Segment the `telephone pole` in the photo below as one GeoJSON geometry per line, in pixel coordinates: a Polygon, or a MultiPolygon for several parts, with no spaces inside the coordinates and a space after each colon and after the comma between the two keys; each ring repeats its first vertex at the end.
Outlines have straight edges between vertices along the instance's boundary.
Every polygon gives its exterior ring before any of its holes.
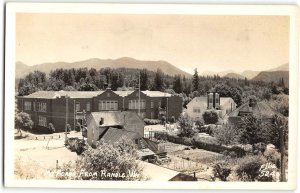
{"type": "Polygon", "coordinates": [[[67,139],[68,125],[68,95],[66,95],[65,99],[66,97],[66,112],[65,127],[65,145],[67,145],[67,139]]]}
{"type": "Polygon", "coordinates": [[[138,109],[138,114],[140,117],[140,104],[141,106],[140,99],[140,72],[139,75],[139,96],[138,109]]]}

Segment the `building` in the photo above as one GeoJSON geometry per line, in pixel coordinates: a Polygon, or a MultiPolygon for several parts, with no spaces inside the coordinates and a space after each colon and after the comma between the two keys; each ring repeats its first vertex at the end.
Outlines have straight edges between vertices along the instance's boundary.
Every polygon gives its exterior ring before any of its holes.
{"type": "Polygon", "coordinates": [[[218,113],[220,118],[222,118],[230,113],[236,109],[236,104],[232,98],[230,97],[220,97],[218,93],[214,92],[210,92],[212,93],[208,93],[206,97],[196,97],[191,101],[187,104],[187,108],[186,112],[188,116],[195,120],[196,119],[202,119],[202,116],[204,112],[210,109],[215,109],[218,113]]]}
{"type": "Polygon", "coordinates": [[[139,144],[139,140],[144,137],[144,122],[141,118],[137,113],[128,111],[104,111],[102,112],[94,112],[90,113],[87,117],[87,141],[91,146],[95,145],[97,141],[101,140],[106,142],[113,143],[120,141],[123,137],[123,140],[130,141],[134,143],[139,144]]]}
{"type": "Polygon", "coordinates": [[[228,124],[238,126],[240,121],[241,121],[242,117],[246,116],[250,114],[251,114],[263,119],[263,121],[270,122],[275,114],[281,116],[282,116],[271,108],[266,102],[262,101],[261,101],[251,105],[249,102],[247,102],[243,104],[238,108],[231,112],[228,116],[228,124]]]}
{"type": "Polygon", "coordinates": [[[51,122],[55,128],[56,132],[61,132],[65,131],[66,123],[70,124],[70,129],[74,129],[77,123],[84,124],[85,117],[92,112],[113,111],[132,111],[138,113],[141,118],[159,119],[164,115],[169,121],[173,116],[176,120],[182,111],[182,99],[181,97],[158,91],[143,91],[139,92],[138,90],[130,91],[113,91],[109,88],[103,91],[39,91],[26,96],[18,96],[17,99],[18,109],[27,113],[30,115],[34,123],[34,128],[42,132],[46,131],[51,122]]]}

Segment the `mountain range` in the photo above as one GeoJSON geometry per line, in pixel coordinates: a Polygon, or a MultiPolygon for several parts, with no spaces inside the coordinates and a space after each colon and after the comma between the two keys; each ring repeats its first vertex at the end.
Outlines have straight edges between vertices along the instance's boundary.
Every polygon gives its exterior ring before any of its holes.
{"type": "MultiPolygon", "coordinates": [[[[65,62],[45,63],[41,64],[32,66],[27,65],[21,62],[16,62],[16,79],[22,78],[32,71],[38,70],[44,72],[48,74],[51,70],[58,68],[70,69],[71,68],[93,68],[97,69],[110,67],[111,68],[125,68],[142,69],[144,68],[151,71],[155,71],[159,68],[166,74],[173,76],[178,75],[186,76],[186,77],[191,79],[192,75],[176,67],[168,62],[162,60],[156,61],[148,61],[138,60],[133,58],[127,57],[124,57],[116,59],[102,59],[94,58],[86,60],[68,63],[69,62],[65,62]]],[[[222,77],[234,78],[238,79],[242,79],[246,78],[250,80],[272,82],[277,82],[280,78],[284,78],[284,82],[288,84],[289,78],[289,64],[287,63],[275,68],[270,69],[265,71],[255,71],[247,70],[240,73],[230,70],[219,72],[206,71],[199,75],[205,76],[209,76],[218,75],[222,77]]]]}
{"type": "Polygon", "coordinates": [[[165,61],[160,60],[158,61],[147,61],[137,60],[133,58],[123,57],[118,59],[112,60],[114,59],[102,59],[94,58],[82,61],[67,63],[69,62],[65,62],[45,63],[33,66],[29,66],[21,62],[16,62],[16,78],[21,78],[25,76],[29,73],[38,70],[47,73],[54,69],[59,68],[69,69],[72,68],[94,68],[98,70],[101,68],[126,68],[141,69],[145,68],[151,71],[157,71],[158,68],[162,70],[166,74],[173,76],[176,75],[180,75],[188,77],[191,77],[191,74],[185,72],[171,64],[165,61]]]}

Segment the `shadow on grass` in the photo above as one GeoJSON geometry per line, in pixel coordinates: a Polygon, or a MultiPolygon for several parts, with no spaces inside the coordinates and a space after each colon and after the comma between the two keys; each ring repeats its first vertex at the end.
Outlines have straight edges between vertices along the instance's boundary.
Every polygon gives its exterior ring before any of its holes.
{"type": "Polygon", "coordinates": [[[14,136],[14,139],[18,140],[19,139],[23,139],[28,137],[28,135],[17,135],[19,136],[14,136]]]}

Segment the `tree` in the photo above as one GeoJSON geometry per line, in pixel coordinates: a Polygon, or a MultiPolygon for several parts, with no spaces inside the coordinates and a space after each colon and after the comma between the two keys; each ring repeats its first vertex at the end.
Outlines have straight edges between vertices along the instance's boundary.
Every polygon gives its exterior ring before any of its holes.
{"type": "Polygon", "coordinates": [[[242,117],[242,118],[239,125],[240,138],[240,142],[244,144],[251,144],[253,148],[253,150],[255,149],[254,144],[262,142],[264,143],[268,141],[268,138],[267,133],[268,133],[267,129],[268,127],[266,123],[263,123],[262,119],[257,117],[252,114],[249,114],[249,115],[242,117]]]}
{"type": "Polygon", "coordinates": [[[205,124],[214,124],[218,122],[218,116],[217,112],[213,110],[208,110],[210,111],[205,111],[202,116],[203,116],[203,121],[204,119],[205,124]]]}
{"type": "Polygon", "coordinates": [[[18,134],[19,132],[22,137],[22,133],[21,130],[25,130],[32,129],[33,124],[34,124],[32,120],[31,119],[30,115],[24,112],[20,112],[15,115],[15,127],[18,131],[18,134]]]}
{"type": "Polygon", "coordinates": [[[78,175],[70,176],[66,175],[65,178],[79,180],[112,180],[116,181],[120,180],[124,181],[135,180],[143,180],[142,167],[136,162],[137,156],[137,152],[135,147],[133,143],[122,139],[120,141],[115,143],[97,142],[95,149],[87,145],[87,148],[81,155],[74,165],[70,163],[59,168],[63,172],[71,172],[78,173],[79,170],[82,175],[78,175]]]}
{"type": "Polygon", "coordinates": [[[199,87],[199,78],[197,70],[197,67],[194,71],[194,73],[192,81],[192,91],[197,91],[199,87]]]}
{"type": "Polygon", "coordinates": [[[140,74],[140,87],[141,91],[149,90],[148,89],[148,83],[149,85],[148,80],[148,74],[146,69],[144,69],[139,72],[140,74]]]}
{"type": "Polygon", "coordinates": [[[239,138],[239,134],[237,130],[237,129],[232,126],[226,125],[224,125],[220,128],[214,129],[213,132],[213,136],[217,139],[219,143],[227,145],[237,143],[239,138]]]}
{"type": "Polygon", "coordinates": [[[287,118],[276,115],[274,115],[272,119],[272,122],[270,136],[270,142],[275,145],[275,146],[280,148],[281,158],[281,163],[280,167],[281,171],[281,181],[286,181],[285,171],[286,161],[285,159],[286,149],[285,145],[288,139],[288,122],[287,118]]]}
{"type": "Polygon", "coordinates": [[[180,131],[179,136],[184,137],[193,137],[195,133],[195,131],[193,129],[193,123],[191,119],[187,116],[181,115],[178,120],[179,121],[180,131]]]}
{"type": "Polygon", "coordinates": [[[222,181],[227,181],[227,177],[230,175],[231,171],[231,169],[224,163],[218,163],[214,165],[213,168],[213,173],[215,178],[218,178],[222,181]]]}
{"type": "Polygon", "coordinates": [[[175,75],[174,77],[173,86],[173,90],[177,93],[182,93],[182,84],[180,75],[175,75]]]}
{"type": "Polygon", "coordinates": [[[81,85],[80,86],[78,90],[81,91],[94,91],[99,90],[96,86],[96,85],[89,83],[85,83],[81,85]]]}
{"type": "Polygon", "coordinates": [[[239,161],[238,166],[236,170],[236,172],[239,178],[246,181],[252,180],[250,181],[255,181],[255,179],[257,179],[260,173],[260,169],[262,165],[266,163],[266,159],[262,156],[246,156],[239,161]]]}
{"type": "Polygon", "coordinates": [[[163,74],[161,70],[162,69],[157,69],[157,72],[155,73],[154,82],[154,86],[153,84],[154,88],[153,89],[157,91],[162,91],[163,89],[163,85],[164,87],[163,82],[163,74]]]}

